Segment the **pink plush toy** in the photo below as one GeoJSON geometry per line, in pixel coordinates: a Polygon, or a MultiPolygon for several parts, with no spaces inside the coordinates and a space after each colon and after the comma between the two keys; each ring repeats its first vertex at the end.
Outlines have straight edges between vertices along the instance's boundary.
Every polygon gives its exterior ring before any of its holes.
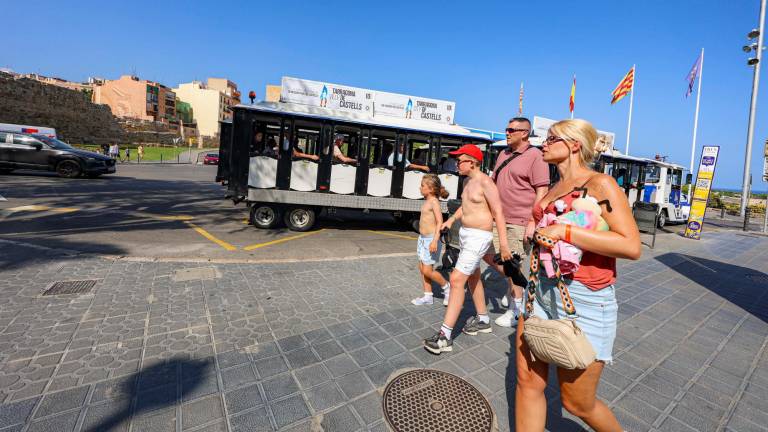
{"type": "MultiPolygon", "coordinates": [[[[554,204],[557,212],[561,216],[556,216],[550,213],[546,213],[538,225],[539,229],[555,223],[580,227],[585,229],[606,231],[610,228],[601,216],[602,212],[600,206],[592,196],[574,199],[571,206],[572,210],[562,215],[568,205],[562,200],[557,200],[554,204]]],[[[551,250],[541,248],[540,255],[540,261],[550,279],[556,275],[551,260],[556,259],[562,275],[573,274],[578,270],[583,254],[583,250],[560,239],[551,250]]]]}

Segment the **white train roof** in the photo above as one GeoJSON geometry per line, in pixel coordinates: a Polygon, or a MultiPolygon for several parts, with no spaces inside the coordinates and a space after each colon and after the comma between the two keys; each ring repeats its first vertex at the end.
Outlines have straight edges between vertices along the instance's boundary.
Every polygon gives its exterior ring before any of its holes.
{"type": "Polygon", "coordinates": [[[253,104],[240,104],[235,107],[264,112],[270,112],[282,114],[291,114],[305,117],[329,119],[340,121],[359,123],[368,125],[411,130],[417,132],[429,132],[483,140],[488,142],[489,138],[486,134],[473,132],[459,125],[451,125],[412,119],[403,119],[392,117],[383,117],[373,118],[363,115],[308,105],[278,102],[260,102],[253,104]]]}

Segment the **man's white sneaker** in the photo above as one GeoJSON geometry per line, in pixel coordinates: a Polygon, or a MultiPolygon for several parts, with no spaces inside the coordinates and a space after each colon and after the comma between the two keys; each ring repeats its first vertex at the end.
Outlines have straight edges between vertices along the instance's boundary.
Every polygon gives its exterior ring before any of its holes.
{"type": "Polygon", "coordinates": [[[507,308],[509,305],[509,301],[507,296],[506,295],[502,297],[501,301],[501,305],[505,308],[507,308]]]}
{"type": "Polygon", "coordinates": [[[513,327],[517,325],[517,321],[518,319],[514,311],[508,309],[504,314],[495,319],[495,324],[501,327],[513,327]]]}
{"type": "Polygon", "coordinates": [[[433,296],[422,296],[411,301],[412,304],[417,305],[432,305],[433,303],[433,296]]]}
{"type": "Polygon", "coordinates": [[[443,301],[443,305],[447,307],[449,303],[450,289],[446,289],[443,293],[444,296],[443,301]]]}

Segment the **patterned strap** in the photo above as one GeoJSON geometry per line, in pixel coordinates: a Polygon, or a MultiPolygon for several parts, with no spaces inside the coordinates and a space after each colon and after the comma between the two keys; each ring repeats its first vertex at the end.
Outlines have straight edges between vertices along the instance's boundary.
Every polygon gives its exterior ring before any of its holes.
{"type": "MultiPolygon", "coordinates": [[[[528,291],[528,296],[526,304],[526,316],[531,316],[533,312],[533,303],[535,296],[536,287],[539,283],[539,277],[538,277],[540,262],[540,255],[539,257],[540,246],[536,243],[533,247],[530,260],[530,271],[527,289],[528,291]]],[[[555,275],[560,296],[563,303],[566,314],[570,317],[577,314],[566,285],[563,280],[559,267],[554,259],[553,264],[555,271],[555,275]]]]}

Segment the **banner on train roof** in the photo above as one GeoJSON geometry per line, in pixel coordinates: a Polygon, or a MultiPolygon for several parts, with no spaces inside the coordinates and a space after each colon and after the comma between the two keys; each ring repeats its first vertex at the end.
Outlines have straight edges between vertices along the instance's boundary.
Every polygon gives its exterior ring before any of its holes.
{"type": "Polygon", "coordinates": [[[375,92],[370,90],[334,84],[287,77],[283,77],[282,81],[280,98],[281,102],[295,103],[326,108],[369,116],[373,116],[373,104],[375,92]]]}
{"type": "Polygon", "coordinates": [[[700,239],[705,214],[712,183],[713,183],[715,169],[719,151],[719,146],[705,146],[703,148],[695,185],[695,189],[692,196],[691,206],[684,236],[693,239],[700,239]]]}
{"type": "Polygon", "coordinates": [[[455,124],[455,106],[454,102],[371,90],[329,83],[286,77],[282,77],[280,102],[301,104],[360,114],[372,118],[382,116],[413,120],[429,121],[445,124],[455,124]]]}
{"type": "Polygon", "coordinates": [[[455,117],[455,103],[453,102],[419,97],[385,92],[376,92],[374,105],[375,109],[374,116],[387,116],[401,118],[436,122],[446,124],[453,124],[455,117]]]}

